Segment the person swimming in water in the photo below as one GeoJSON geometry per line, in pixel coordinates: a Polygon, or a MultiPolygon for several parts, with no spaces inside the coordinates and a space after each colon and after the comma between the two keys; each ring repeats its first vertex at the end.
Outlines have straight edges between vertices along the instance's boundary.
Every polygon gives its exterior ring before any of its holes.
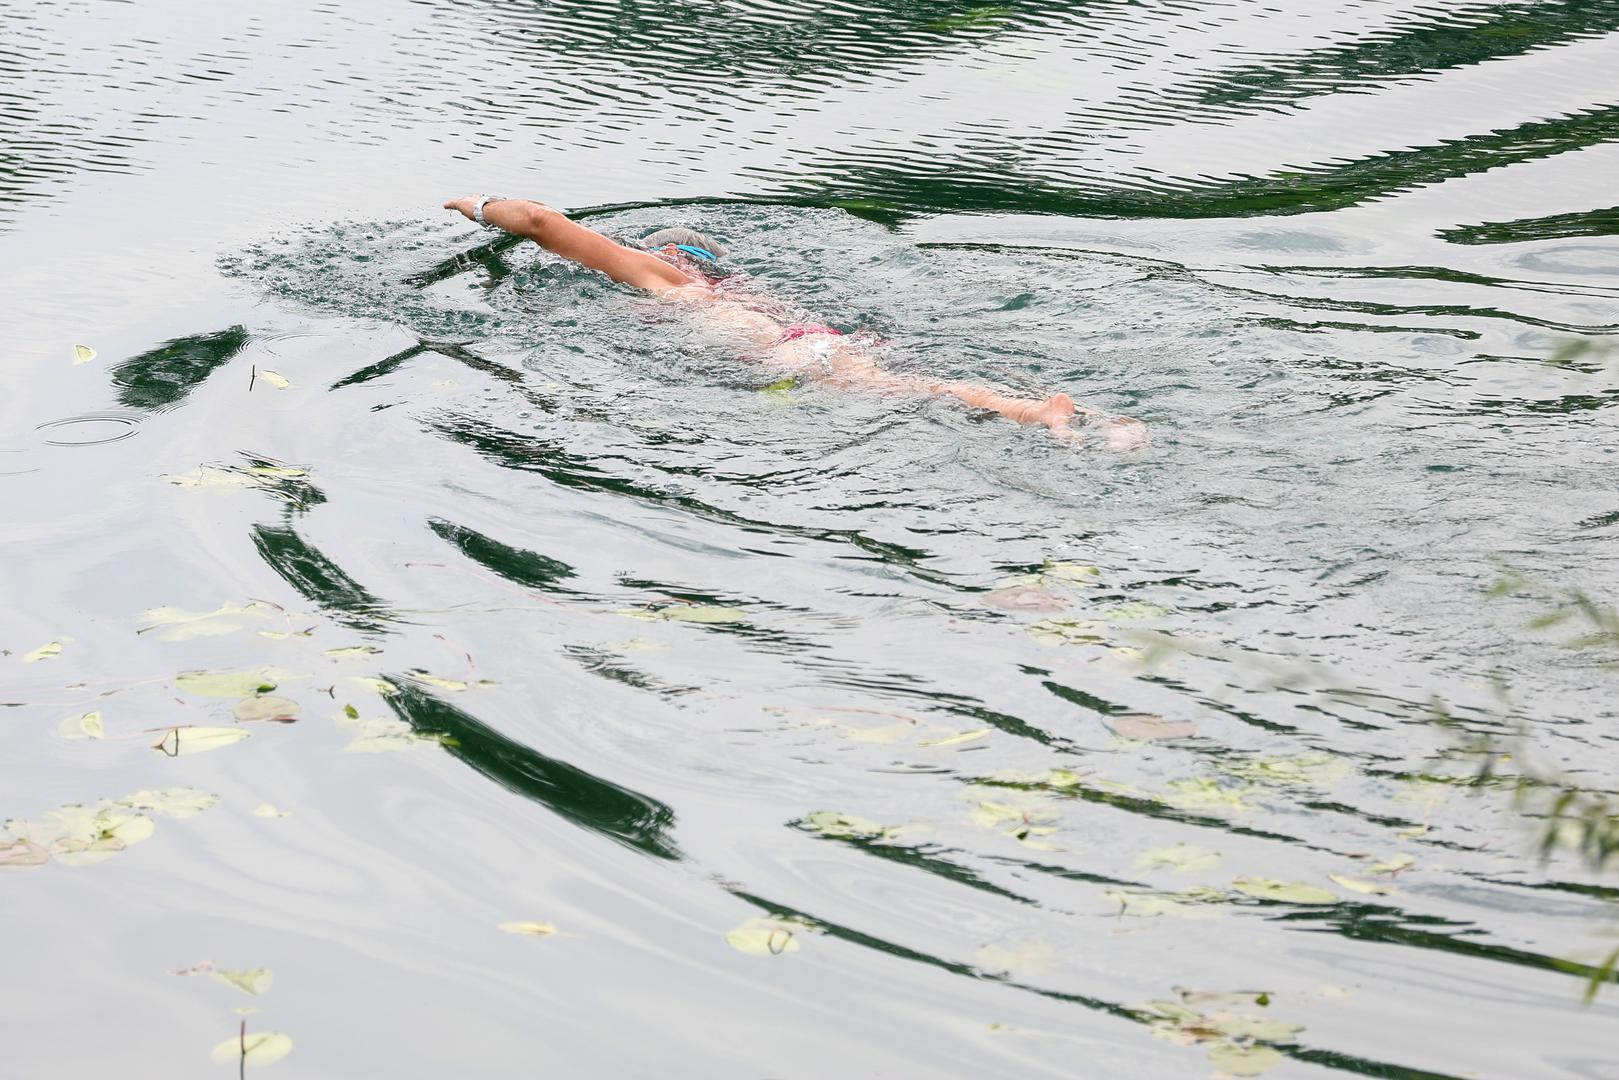
{"type": "Polygon", "coordinates": [[[974,384],[898,375],[881,368],[872,352],[855,338],[823,324],[787,324],[764,311],[776,305],[768,298],[721,283],[715,268],[727,249],[702,233],[682,228],[662,229],[643,238],[641,248],[631,248],[576,222],[544,203],[486,195],[452,199],[442,205],[487,228],[497,228],[532,240],[550,252],[665,299],[685,305],[714,329],[740,336],[758,358],[789,373],[814,377],[833,386],[909,396],[950,396],[1024,424],[1043,425],[1064,442],[1080,443],[1085,435],[1071,427],[1075,419],[1104,433],[1113,449],[1133,449],[1146,443],[1144,423],[1077,404],[1063,392],[1041,399],[1019,397],[974,384]]]}

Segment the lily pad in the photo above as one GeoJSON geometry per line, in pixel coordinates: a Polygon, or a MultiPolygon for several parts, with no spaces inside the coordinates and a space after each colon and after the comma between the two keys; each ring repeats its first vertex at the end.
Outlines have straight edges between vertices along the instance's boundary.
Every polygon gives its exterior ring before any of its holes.
{"type": "Polygon", "coordinates": [[[117,800],[115,804],[141,810],[148,810],[176,820],[192,817],[216,805],[218,801],[217,795],[183,787],[155,790],[141,790],[117,800]]]}
{"type": "Polygon", "coordinates": [[[545,937],[552,936],[557,933],[557,928],[552,924],[547,922],[525,921],[513,921],[499,924],[499,929],[509,933],[526,936],[545,937]]]}
{"type": "Polygon", "coordinates": [[[1160,716],[1148,714],[1133,714],[1114,717],[1111,722],[1115,735],[1121,738],[1136,741],[1153,741],[1177,739],[1195,736],[1197,732],[1196,724],[1187,720],[1168,720],[1160,716]]]}
{"type": "Polygon", "coordinates": [[[1051,618],[1029,625],[1027,632],[1034,641],[1042,645],[1053,646],[1084,644],[1100,644],[1104,639],[1096,632],[1097,624],[1091,621],[1073,618],[1051,618]]]}
{"type": "Polygon", "coordinates": [[[1210,1062],[1225,1076],[1236,1077],[1253,1077],[1261,1075],[1285,1061],[1284,1055],[1271,1047],[1259,1045],[1245,1046],[1232,1043],[1222,1043],[1211,1047],[1209,1051],[1210,1062]]]}
{"type": "Polygon", "coordinates": [[[280,1060],[289,1054],[293,1047],[292,1039],[283,1033],[275,1032],[249,1033],[245,1035],[234,1035],[220,1043],[212,1050],[211,1059],[215,1064],[228,1064],[243,1063],[250,1066],[265,1066],[280,1060]]]}
{"type": "Polygon", "coordinates": [[[1218,766],[1227,774],[1258,783],[1318,787],[1329,787],[1354,772],[1352,767],[1340,757],[1321,752],[1311,752],[1288,757],[1258,758],[1222,761],[1218,766]]]}
{"type": "Polygon", "coordinates": [[[354,646],[325,650],[323,655],[336,659],[352,659],[363,658],[379,654],[383,651],[371,645],[354,646]]]}
{"type": "Polygon", "coordinates": [[[32,869],[44,864],[50,859],[50,850],[44,846],[27,840],[19,840],[9,844],[0,844],[0,871],[32,869]]]}
{"type": "Polygon", "coordinates": [[[1235,880],[1232,885],[1239,891],[1260,899],[1297,904],[1314,905],[1335,904],[1339,899],[1331,892],[1304,882],[1285,882],[1259,877],[1243,877],[1235,880]]]}
{"type": "Polygon", "coordinates": [[[274,370],[265,369],[257,371],[256,379],[263,382],[278,390],[285,390],[291,387],[292,383],[285,377],[274,370]]]}
{"type": "Polygon", "coordinates": [[[957,745],[978,740],[990,735],[994,729],[987,728],[961,732],[938,738],[919,742],[918,745],[922,747],[943,747],[957,745]]]}
{"type": "Polygon", "coordinates": [[[90,346],[82,344],[75,344],[73,348],[75,357],[74,362],[75,366],[89,362],[94,360],[98,354],[96,350],[90,346]]]}
{"type": "Polygon", "coordinates": [[[251,995],[258,996],[268,991],[273,983],[273,973],[268,969],[231,970],[212,969],[209,974],[213,979],[235,987],[251,995]]]}
{"type": "Polygon", "coordinates": [[[1173,892],[1118,890],[1104,892],[1105,897],[1118,903],[1122,915],[1146,918],[1155,917],[1210,918],[1221,913],[1213,906],[1224,902],[1229,898],[1223,891],[1206,886],[1173,892]]]}
{"type": "Polygon", "coordinates": [[[59,733],[62,737],[70,739],[100,739],[104,737],[102,714],[98,711],[91,711],[63,720],[59,726],[59,733]]]}
{"type": "Polygon", "coordinates": [[[186,726],[170,727],[158,742],[153,744],[153,748],[171,757],[213,751],[249,738],[251,734],[246,730],[236,727],[186,726]]]}
{"type": "Polygon", "coordinates": [[[245,605],[226,603],[216,610],[208,612],[189,612],[178,608],[166,606],[151,609],[143,613],[142,619],[147,625],[136,632],[144,634],[150,631],[157,631],[151,635],[159,640],[171,642],[226,635],[237,632],[254,621],[283,616],[283,611],[273,605],[253,600],[245,605]]]}
{"type": "Polygon", "coordinates": [[[796,919],[760,917],[748,920],[725,934],[725,939],[734,949],[747,955],[758,956],[775,956],[798,951],[800,947],[800,936],[814,928],[796,919]]]}
{"type": "Polygon", "coordinates": [[[1189,873],[1213,869],[1222,861],[1220,853],[1192,845],[1177,844],[1172,846],[1150,849],[1144,852],[1135,860],[1137,868],[1148,869],[1163,867],[1177,873],[1189,873]]]}
{"type": "Polygon", "coordinates": [[[1367,867],[1367,873],[1381,875],[1395,875],[1412,868],[1415,864],[1415,859],[1407,854],[1401,854],[1367,867]]]}
{"type": "Polygon", "coordinates": [[[1376,882],[1341,874],[1328,874],[1328,878],[1340,886],[1351,891],[1371,895],[1386,895],[1399,891],[1395,886],[1376,882]]]}
{"type": "Polygon", "coordinates": [[[668,604],[654,607],[621,610],[617,613],[628,617],[654,621],[673,621],[706,624],[725,624],[745,621],[746,613],[738,608],[714,605],[692,604],[668,604]]]}
{"type": "Polygon", "coordinates": [[[176,677],[175,684],[180,690],[200,696],[238,698],[276,690],[277,683],[270,669],[255,670],[210,672],[203,670],[183,672],[176,677]]]}
{"type": "Polygon", "coordinates": [[[894,831],[878,822],[838,812],[822,810],[809,813],[804,822],[816,832],[826,837],[870,839],[884,838],[894,831]]]}
{"type": "Polygon", "coordinates": [[[280,809],[269,803],[263,803],[254,809],[253,815],[262,818],[281,818],[289,816],[290,812],[280,809]]]}
{"type": "Polygon", "coordinates": [[[233,708],[233,714],[237,720],[242,722],[271,721],[287,723],[295,721],[301,709],[298,703],[286,698],[269,695],[259,695],[240,700],[233,708]]]}
{"type": "Polygon", "coordinates": [[[23,663],[33,663],[54,658],[60,655],[65,644],[59,640],[53,640],[25,654],[22,658],[23,663]]]}

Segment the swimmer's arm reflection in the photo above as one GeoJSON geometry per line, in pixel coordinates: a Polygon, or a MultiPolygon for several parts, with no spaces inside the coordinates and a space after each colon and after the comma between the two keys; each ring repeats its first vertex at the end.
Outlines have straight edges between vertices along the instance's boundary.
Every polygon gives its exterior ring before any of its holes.
{"type": "MultiPolygon", "coordinates": [[[[973,406],[989,409],[1019,423],[1043,425],[1065,441],[1080,442],[1084,436],[1070,427],[1075,417],[1104,431],[1111,446],[1122,450],[1145,443],[1145,427],[1140,421],[1077,405],[1064,393],[1038,400],[1007,395],[984,386],[895,375],[882,369],[870,353],[826,327],[790,327],[719,292],[702,276],[696,260],[711,253],[697,245],[668,243],[653,250],[634,250],[574,221],[543,203],[515,198],[485,201],[482,216],[491,225],[532,240],[557,255],[603,273],[613,280],[686,304],[715,325],[741,334],[768,352],[772,361],[839,386],[916,396],[949,395],[973,406]]],[[[477,196],[448,201],[443,206],[476,221],[477,196]]]]}

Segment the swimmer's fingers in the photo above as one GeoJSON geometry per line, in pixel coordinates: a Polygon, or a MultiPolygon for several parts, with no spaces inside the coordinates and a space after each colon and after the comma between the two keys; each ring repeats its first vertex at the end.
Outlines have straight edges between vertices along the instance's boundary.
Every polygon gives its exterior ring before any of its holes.
{"type": "Polygon", "coordinates": [[[469,196],[450,200],[443,204],[444,209],[457,211],[464,215],[468,220],[475,220],[476,197],[469,196]]]}

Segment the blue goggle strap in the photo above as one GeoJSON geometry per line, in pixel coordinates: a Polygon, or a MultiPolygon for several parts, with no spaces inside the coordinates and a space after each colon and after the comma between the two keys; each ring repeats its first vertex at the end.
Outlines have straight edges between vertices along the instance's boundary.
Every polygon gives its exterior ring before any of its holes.
{"type": "Polygon", "coordinates": [[[677,244],[675,247],[679,250],[705,261],[717,263],[718,259],[713,253],[703,248],[691,245],[677,244]]]}

